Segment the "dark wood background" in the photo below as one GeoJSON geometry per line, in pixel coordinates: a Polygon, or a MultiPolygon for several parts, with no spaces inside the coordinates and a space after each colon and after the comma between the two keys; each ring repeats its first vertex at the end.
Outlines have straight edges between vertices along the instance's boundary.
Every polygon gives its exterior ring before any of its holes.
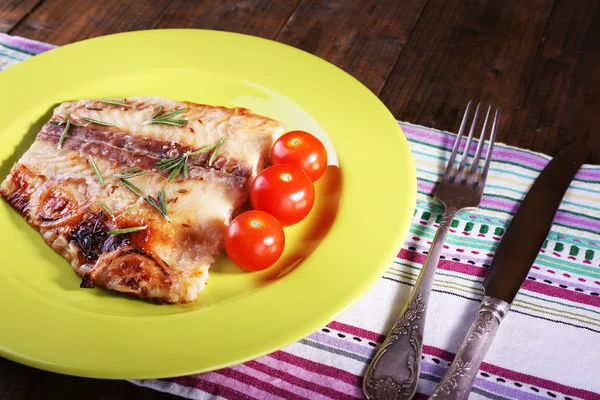
{"type": "MultiPolygon", "coordinates": [[[[153,0],[0,0],[0,31],[59,45],[110,33],[155,28],[198,28],[234,31],[273,39],[313,53],[337,65],[354,76],[380,97],[397,119],[443,130],[455,130],[466,103],[470,99],[493,103],[502,108],[499,141],[552,155],[576,137],[586,140],[594,150],[591,162],[600,163],[600,0],[249,0],[227,1],[153,0]]],[[[104,381],[69,377],[28,368],[0,358],[0,400],[57,398],[64,399],[162,399],[171,397],[121,381],[104,381]]]]}

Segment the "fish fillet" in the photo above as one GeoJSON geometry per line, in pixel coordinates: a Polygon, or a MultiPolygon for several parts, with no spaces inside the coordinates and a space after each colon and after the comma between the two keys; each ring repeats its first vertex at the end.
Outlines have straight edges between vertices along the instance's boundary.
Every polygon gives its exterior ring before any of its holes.
{"type": "Polygon", "coordinates": [[[98,286],[163,303],[182,303],[195,301],[205,284],[215,255],[222,251],[224,231],[232,218],[247,199],[250,180],[267,164],[271,145],[284,131],[283,124],[243,109],[210,106],[159,98],[135,98],[114,100],[127,105],[111,104],[98,100],[85,100],[61,104],[39,133],[34,143],[15,165],[0,187],[0,193],[31,226],[38,230],[46,243],[70,262],[74,271],[82,277],[82,287],[98,286]],[[222,147],[187,157],[186,177],[183,169],[169,182],[171,171],[161,171],[157,164],[221,142],[222,147]],[[156,118],[182,108],[170,121],[180,121],[176,124],[153,124],[156,118]],[[166,214],[155,207],[164,189],[166,214]],[[147,227],[136,232],[117,233],[120,228],[147,227]],[[127,170],[130,178],[120,179],[127,170]]]}

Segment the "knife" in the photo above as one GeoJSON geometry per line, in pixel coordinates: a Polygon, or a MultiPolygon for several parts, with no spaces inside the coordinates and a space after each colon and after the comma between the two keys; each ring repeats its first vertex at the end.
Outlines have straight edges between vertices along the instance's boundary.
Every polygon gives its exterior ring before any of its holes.
{"type": "Polygon", "coordinates": [[[531,187],[518,209],[498,246],[490,268],[483,283],[485,294],[479,312],[447,373],[429,399],[447,399],[458,400],[467,399],[477,372],[502,320],[508,312],[511,304],[526,277],[550,230],[555,215],[571,181],[589,154],[589,148],[582,141],[576,141],[563,150],[548,163],[531,187]]]}

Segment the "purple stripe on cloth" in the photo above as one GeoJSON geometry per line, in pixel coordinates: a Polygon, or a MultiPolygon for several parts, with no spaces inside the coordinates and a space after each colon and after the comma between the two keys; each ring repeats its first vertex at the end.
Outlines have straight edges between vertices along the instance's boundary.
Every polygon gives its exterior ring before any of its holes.
{"type": "MultiPolygon", "coordinates": [[[[509,396],[512,398],[523,400],[547,400],[547,397],[539,396],[532,392],[525,391],[492,382],[488,379],[476,378],[474,382],[474,387],[478,387],[491,393],[509,396]]],[[[440,378],[445,375],[447,368],[442,367],[430,362],[423,361],[421,365],[421,371],[431,374],[440,378]]]]}
{"type": "Polygon", "coordinates": [[[300,378],[292,374],[256,361],[250,361],[243,364],[245,365],[272,377],[288,382],[288,383],[311,392],[309,398],[316,398],[317,394],[337,399],[350,400],[361,398],[346,394],[333,388],[325,386],[306,380],[300,378]]]}
{"type": "Polygon", "coordinates": [[[208,374],[215,374],[224,376],[240,382],[245,386],[250,386],[285,399],[296,400],[302,400],[305,398],[294,393],[257,378],[241,372],[235,368],[239,366],[233,366],[235,367],[226,368],[215,371],[208,374]]]}
{"type": "Polygon", "coordinates": [[[318,332],[312,334],[307,338],[315,341],[326,344],[358,354],[368,356],[366,357],[371,357],[373,353],[373,349],[368,347],[362,346],[358,344],[353,343],[346,340],[340,339],[318,332]]]}
{"type": "Polygon", "coordinates": [[[167,381],[172,382],[185,387],[197,389],[210,394],[223,397],[227,399],[256,399],[259,397],[253,397],[242,391],[238,391],[232,388],[194,376],[185,376],[164,380],[167,381]]]}
{"type": "Polygon", "coordinates": [[[267,356],[272,358],[292,364],[311,372],[328,376],[350,384],[358,386],[362,385],[362,377],[351,373],[341,369],[300,357],[285,351],[278,351],[267,356]]]}
{"type": "Polygon", "coordinates": [[[562,298],[577,303],[584,304],[596,307],[600,307],[600,297],[569,290],[535,281],[525,280],[522,286],[523,289],[543,294],[553,297],[562,298]]]}
{"type": "Polygon", "coordinates": [[[600,221],[585,217],[566,213],[559,210],[556,214],[554,222],[568,226],[573,226],[583,228],[594,231],[600,231],[600,221]]]}
{"type": "Polygon", "coordinates": [[[309,371],[310,370],[270,357],[263,357],[255,361],[275,369],[280,370],[293,375],[301,379],[312,382],[317,382],[321,385],[324,385],[334,390],[352,397],[361,398],[362,392],[356,379],[353,383],[349,383],[344,380],[338,379],[321,373],[309,371]]]}
{"type": "Polygon", "coordinates": [[[26,52],[34,54],[39,54],[44,52],[55,48],[56,46],[49,44],[28,39],[16,36],[11,36],[4,33],[0,33],[0,43],[2,43],[13,48],[23,50],[26,52]]]}
{"type": "MultiPolygon", "coordinates": [[[[531,168],[541,169],[550,161],[542,156],[525,151],[521,149],[513,148],[496,147],[494,150],[494,159],[505,161],[509,161],[522,163],[531,168]]],[[[402,130],[408,138],[422,142],[427,142],[439,146],[444,147],[450,151],[454,145],[457,136],[430,130],[423,128],[418,128],[410,127],[406,128],[402,124],[402,130]]],[[[459,149],[464,151],[464,139],[459,149]]],[[[473,153],[476,146],[474,141],[471,146],[473,153]]],[[[483,150],[485,155],[488,146],[485,144],[483,150]]]]}

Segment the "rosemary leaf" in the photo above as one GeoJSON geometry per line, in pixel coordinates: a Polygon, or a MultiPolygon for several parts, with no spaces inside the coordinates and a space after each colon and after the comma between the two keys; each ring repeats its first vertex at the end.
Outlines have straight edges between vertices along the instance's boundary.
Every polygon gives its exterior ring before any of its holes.
{"type": "Polygon", "coordinates": [[[164,186],[163,188],[157,195],[157,200],[151,196],[145,196],[144,199],[153,207],[158,210],[161,215],[170,223],[172,223],[168,215],[166,207],[166,198],[164,190],[164,186]]]}
{"type": "Polygon", "coordinates": [[[103,99],[99,101],[106,104],[108,104],[121,106],[128,107],[133,107],[132,105],[121,102],[116,101],[108,99],[103,99]]]}
{"type": "Polygon", "coordinates": [[[162,172],[166,172],[178,167],[186,160],[183,158],[179,158],[177,161],[177,162],[164,166],[159,167],[160,171],[162,172]]]}
{"type": "Polygon", "coordinates": [[[175,120],[174,117],[186,111],[185,107],[162,115],[159,114],[162,112],[162,106],[159,107],[151,119],[144,122],[144,124],[161,124],[168,125],[181,126],[186,125],[188,121],[183,119],[179,119],[175,120]]]}
{"type": "MultiPolygon", "coordinates": [[[[66,123],[66,121],[64,120],[62,121],[51,121],[48,123],[55,125],[65,125],[66,123]]],[[[72,122],[71,121],[71,126],[80,127],[84,126],[83,125],[72,122]]]]}
{"type": "Polygon", "coordinates": [[[147,226],[143,226],[131,227],[127,228],[112,230],[107,232],[108,235],[116,235],[130,233],[147,229],[147,226]]]}
{"type": "Polygon", "coordinates": [[[134,173],[141,171],[141,168],[139,167],[136,167],[128,169],[124,171],[123,170],[123,174],[127,174],[134,173]]]}
{"type": "Polygon", "coordinates": [[[212,150],[217,146],[214,144],[212,145],[206,146],[198,150],[197,150],[187,153],[189,156],[201,154],[212,150]]]}
{"type": "Polygon", "coordinates": [[[90,163],[96,174],[100,183],[100,184],[104,184],[104,180],[102,175],[96,163],[91,155],[88,156],[90,163]]]}
{"type": "Polygon", "coordinates": [[[149,170],[145,170],[143,171],[132,173],[128,173],[124,172],[120,174],[117,174],[114,176],[120,179],[129,179],[135,177],[141,176],[146,174],[150,172],[149,170]]]}
{"type": "Polygon", "coordinates": [[[116,124],[106,122],[97,120],[91,118],[85,117],[81,117],[82,120],[95,124],[105,126],[116,126],[116,124]]]}
{"type": "Polygon", "coordinates": [[[184,125],[189,121],[185,120],[164,120],[156,119],[154,120],[146,121],[145,124],[156,125],[161,125],[159,124],[166,125],[178,126],[180,127],[184,125]]]}
{"type": "Polygon", "coordinates": [[[102,202],[101,201],[101,206],[113,219],[114,221],[115,217],[112,211],[108,205],[106,203],[102,202]]]}
{"type": "Polygon", "coordinates": [[[135,194],[140,197],[144,197],[144,195],[142,191],[135,185],[129,181],[125,178],[120,178],[120,180],[129,190],[135,194]]]}
{"type": "Polygon", "coordinates": [[[153,119],[155,119],[162,111],[162,106],[159,106],[156,111],[152,118],[153,119]]]}
{"type": "Polygon", "coordinates": [[[204,153],[213,150],[215,155],[223,144],[224,138],[217,144],[209,145],[194,151],[187,152],[180,156],[168,159],[161,160],[155,163],[161,172],[171,171],[168,181],[172,181],[183,169],[183,173],[186,180],[189,176],[189,163],[188,165],[189,156],[204,153]]]}
{"type": "Polygon", "coordinates": [[[175,178],[181,171],[185,162],[185,159],[181,161],[183,162],[177,163],[175,169],[174,167],[168,179],[169,183],[170,182],[175,179],[175,178]]]}
{"type": "Polygon", "coordinates": [[[115,219],[117,219],[134,211],[139,208],[139,205],[135,205],[127,209],[117,216],[115,219]]]}
{"type": "Polygon", "coordinates": [[[186,111],[185,107],[166,114],[164,114],[158,117],[154,117],[154,119],[170,119],[186,111]]]}
{"type": "Polygon", "coordinates": [[[226,139],[225,135],[224,137],[221,138],[219,142],[214,149],[210,157],[208,164],[210,166],[216,158],[217,155],[224,143],[226,139]]]}
{"type": "Polygon", "coordinates": [[[61,135],[57,146],[57,150],[60,151],[69,129],[71,124],[70,121],[71,120],[67,120],[65,127],[61,135]]]}
{"type": "Polygon", "coordinates": [[[162,160],[155,163],[156,166],[159,167],[166,166],[173,163],[178,162],[181,157],[174,157],[176,158],[166,159],[162,160]]]}
{"type": "Polygon", "coordinates": [[[104,108],[92,107],[86,107],[87,110],[98,111],[102,111],[103,109],[104,108]]]}

